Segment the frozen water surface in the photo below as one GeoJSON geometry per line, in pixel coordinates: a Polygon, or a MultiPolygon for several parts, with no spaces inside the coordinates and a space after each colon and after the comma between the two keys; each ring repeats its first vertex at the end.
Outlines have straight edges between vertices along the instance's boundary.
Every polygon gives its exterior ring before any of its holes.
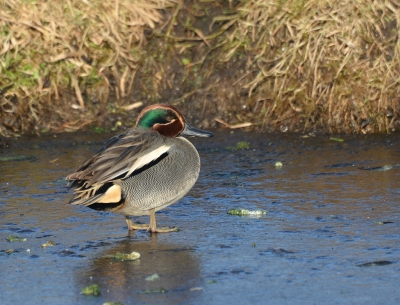
{"type": "MultiPolygon", "coordinates": [[[[145,232],[128,232],[122,216],[67,204],[72,192],[66,188],[65,176],[76,169],[78,165],[97,150],[112,135],[106,134],[60,134],[56,136],[26,137],[15,140],[5,140],[9,146],[0,150],[0,304],[100,304],[111,301],[127,304],[400,304],[400,228],[399,180],[400,176],[400,135],[345,136],[342,143],[325,136],[304,138],[300,135],[276,135],[218,131],[212,139],[191,139],[201,155],[202,170],[198,181],[189,194],[175,204],[156,214],[160,226],[174,225],[180,227],[181,232],[151,235],[145,232]],[[228,215],[230,209],[265,210],[269,213],[258,217],[228,215]],[[129,253],[137,251],[142,257],[136,261],[120,261],[110,258],[118,252],[129,253]],[[81,293],[82,288],[95,283],[101,287],[101,296],[86,296],[81,293]],[[27,242],[7,242],[9,236],[25,237],[27,242]],[[48,241],[53,241],[55,246],[41,247],[48,241]],[[239,141],[249,144],[238,146],[239,141]]],[[[148,217],[139,217],[137,221],[148,222],[148,217]]]]}

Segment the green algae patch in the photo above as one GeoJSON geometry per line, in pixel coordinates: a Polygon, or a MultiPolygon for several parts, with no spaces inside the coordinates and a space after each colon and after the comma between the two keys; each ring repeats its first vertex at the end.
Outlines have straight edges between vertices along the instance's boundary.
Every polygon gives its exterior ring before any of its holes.
{"type": "Polygon", "coordinates": [[[117,252],[114,256],[111,257],[114,259],[124,261],[132,261],[136,260],[140,258],[140,254],[138,252],[134,252],[130,253],[131,254],[117,252]]]}
{"type": "Polygon", "coordinates": [[[232,209],[227,212],[229,215],[244,216],[252,216],[259,217],[263,215],[266,215],[268,212],[264,210],[256,210],[252,211],[245,209],[232,209]]]}
{"type": "Polygon", "coordinates": [[[156,289],[152,290],[149,289],[142,292],[140,293],[147,294],[151,294],[166,293],[169,291],[165,289],[161,287],[161,288],[156,289]]]}
{"type": "Polygon", "coordinates": [[[228,146],[227,149],[233,151],[245,150],[250,148],[250,146],[249,142],[238,142],[236,146],[228,146]]]}
{"type": "Polygon", "coordinates": [[[86,287],[82,288],[82,294],[87,295],[99,296],[101,294],[101,290],[98,284],[93,284],[86,287]]]}
{"type": "Polygon", "coordinates": [[[13,235],[7,237],[7,239],[8,242],[26,242],[27,240],[27,238],[21,238],[17,236],[11,236],[13,235]]]}

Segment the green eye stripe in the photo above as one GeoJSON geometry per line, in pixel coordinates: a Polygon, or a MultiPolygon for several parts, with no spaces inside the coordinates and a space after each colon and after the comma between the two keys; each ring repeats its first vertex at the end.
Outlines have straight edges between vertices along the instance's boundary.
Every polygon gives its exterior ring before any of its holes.
{"type": "Polygon", "coordinates": [[[145,113],[140,119],[137,125],[138,128],[150,128],[153,126],[158,123],[163,124],[167,123],[170,121],[168,119],[167,121],[168,111],[164,109],[152,109],[145,113]]]}

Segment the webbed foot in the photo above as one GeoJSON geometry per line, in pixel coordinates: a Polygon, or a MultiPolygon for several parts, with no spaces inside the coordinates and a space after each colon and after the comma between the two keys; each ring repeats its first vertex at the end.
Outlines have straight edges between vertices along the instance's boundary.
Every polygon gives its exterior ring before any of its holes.
{"type": "Polygon", "coordinates": [[[155,217],[155,212],[153,208],[150,212],[150,224],[137,224],[132,221],[129,217],[130,216],[125,216],[125,219],[129,230],[146,230],[152,233],[164,233],[175,232],[179,231],[179,227],[157,227],[155,217]]]}
{"type": "Polygon", "coordinates": [[[154,229],[153,229],[150,227],[148,227],[148,231],[152,233],[162,233],[177,232],[181,230],[177,227],[157,227],[154,229]]]}

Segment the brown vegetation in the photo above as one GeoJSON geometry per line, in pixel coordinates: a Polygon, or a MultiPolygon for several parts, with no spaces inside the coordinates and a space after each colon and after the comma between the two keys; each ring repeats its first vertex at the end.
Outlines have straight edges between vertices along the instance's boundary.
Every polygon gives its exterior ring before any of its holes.
{"type": "Polygon", "coordinates": [[[105,124],[104,118],[112,118],[112,124],[132,125],[136,112],[131,110],[140,105],[158,102],[168,102],[179,106],[189,118],[204,126],[252,126],[260,130],[303,131],[323,130],[330,132],[388,132],[399,128],[400,105],[399,101],[400,79],[399,35],[400,7],[395,1],[305,0],[180,1],[176,0],[101,0],[38,1],[4,0],[0,7],[0,134],[7,135],[24,132],[59,131],[79,128],[90,123],[97,125],[105,124]]]}

